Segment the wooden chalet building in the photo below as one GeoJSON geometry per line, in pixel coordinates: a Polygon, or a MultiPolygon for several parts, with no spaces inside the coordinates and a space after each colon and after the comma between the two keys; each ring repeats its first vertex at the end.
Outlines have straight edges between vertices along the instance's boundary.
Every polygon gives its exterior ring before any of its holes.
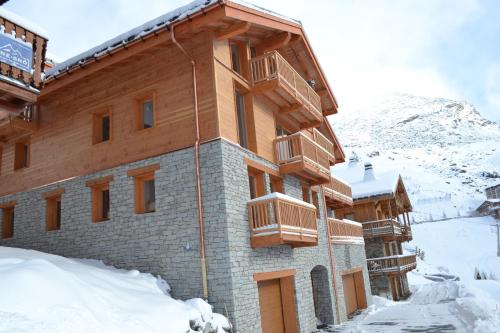
{"type": "Polygon", "coordinates": [[[500,184],[489,187],[485,189],[485,193],[486,199],[476,210],[480,215],[485,216],[489,215],[496,219],[500,219],[500,184]]]}
{"type": "Polygon", "coordinates": [[[412,239],[410,220],[409,214],[413,209],[401,177],[397,172],[375,173],[371,163],[365,163],[364,167],[359,165],[356,160],[351,159],[347,168],[339,168],[334,170],[334,174],[347,182],[352,186],[352,190],[354,203],[353,207],[344,208],[335,211],[336,216],[344,219],[356,221],[362,224],[367,260],[367,264],[370,276],[372,294],[390,297],[394,300],[399,300],[408,297],[410,293],[406,273],[416,268],[416,255],[403,255],[402,243],[412,239]]]}
{"type": "Polygon", "coordinates": [[[361,224],[333,218],[335,210],[352,206],[351,187],[330,175],[330,167],[344,161],[344,153],[326,117],[337,113],[337,103],[299,21],[238,1],[197,0],[46,70],[42,78],[46,38],[2,16],[3,33],[23,44],[32,44],[32,67],[28,72],[2,62],[0,81],[0,207],[2,215],[2,234],[0,245],[29,248],[72,257],[96,258],[117,267],[138,269],[160,275],[171,284],[174,298],[206,297],[217,311],[228,315],[236,332],[313,332],[318,318],[324,323],[338,323],[357,310],[372,303],[361,224]]]}

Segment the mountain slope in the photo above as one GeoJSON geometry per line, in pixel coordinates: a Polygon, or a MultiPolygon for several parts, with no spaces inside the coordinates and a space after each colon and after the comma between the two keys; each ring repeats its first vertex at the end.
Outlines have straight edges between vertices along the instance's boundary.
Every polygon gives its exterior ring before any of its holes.
{"type": "MultiPolygon", "coordinates": [[[[470,103],[438,98],[431,98],[401,94],[396,94],[374,102],[370,107],[352,112],[345,111],[332,118],[332,124],[340,139],[348,156],[354,151],[362,161],[372,161],[375,172],[393,169],[399,170],[403,177],[414,206],[414,214],[416,221],[463,215],[476,208],[484,197],[483,188],[500,183],[500,129],[497,123],[482,118],[479,112],[470,103]]],[[[338,168],[347,167],[341,164],[338,168]]]]}

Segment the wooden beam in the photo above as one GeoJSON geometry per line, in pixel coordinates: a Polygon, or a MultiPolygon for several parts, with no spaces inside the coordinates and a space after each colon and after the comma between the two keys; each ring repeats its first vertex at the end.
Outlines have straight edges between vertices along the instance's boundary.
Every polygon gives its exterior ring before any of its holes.
{"type": "Polygon", "coordinates": [[[257,54],[264,54],[264,53],[278,49],[284,46],[289,42],[291,38],[291,34],[288,32],[282,32],[275,35],[265,39],[265,41],[257,45],[256,44],[256,48],[257,54]]]}
{"type": "Polygon", "coordinates": [[[285,270],[270,272],[254,273],[253,275],[254,281],[259,282],[257,281],[261,281],[275,279],[288,277],[296,275],[296,270],[294,269],[287,269],[285,270]]]}
{"type": "Polygon", "coordinates": [[[24,129],[25,130],[30,132],[34,132],[38,130],[38,124],[35,122],[27,122],[21,119],[16,117],[12,117],[11,119],[10,117],[10,125],[16,128],[24,129]]]}
{"type": "Polygon", "coordinates": [[[297,111],[302,107],[302,104],[296,103],[291,105],[287,107],[285,107],[280,109],[280,113],[285,114],[286,114],[297,111]]]}
{"type": "Polygon", "coordinates": [[[25,104],[21,105],[7,101],[3,100],[0,100],[0,111],[4,111],[8,113],[14,114],[16,115],[23,111],[25,107],[25,104]]]}
{"type": "Polygon", "coordinates": [[[232,25],[225,29],[220,30],[220,31],[215,34],[216,39],[219,40],[228,39],[241,34],[244,33],[250,29],[251,23],[247,22],[240,22],[238,23],[232,24],[232,25]]]}
{"type": "Polygon", "coordinates": [[[23,100],[27,102],[36,102],[37,98],[37,94],[25,88],[8,83],[0,80],[0,91],[1,91],[16,98],[23,100]]]}

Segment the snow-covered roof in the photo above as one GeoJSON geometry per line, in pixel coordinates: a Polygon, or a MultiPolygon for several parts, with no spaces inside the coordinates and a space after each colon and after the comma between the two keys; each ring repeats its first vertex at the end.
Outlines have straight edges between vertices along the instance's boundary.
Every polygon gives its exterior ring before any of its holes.
{"type": "Polygon", "coordinates": [[[281,200],[287,201],[311,208],[315,208],[315,206],[314,205],[295,198],[282,193],[277,192],[273,192],[263,196],[255,198],[250,200],[249,203],[259,202],[274,199],[283,199],[281,200]]]}
{"type": "Polygon", "coordinates": [[[0,7],[0,17],[2,17],[29,31],[46,39],[49,39],[48,34],[45,30],[34,23],[16,14],[11,12],[3,7],[0,7]]]}
{"type": "MultiPolygon", "coordinates": [[[[213,5],[225,1],[211,0],[195,0],[195,1],[162,15],[135,28],[119,35],[101,44],[58,64],[47,71],[46,80],[76,66],[83,65],[87,60],[95,58],[112,51],[134,41],[161,29],[167,27],[209,7],[213,5]]],[[[234,0],[229,2],[231,2],[263,12],[291,22],[297,24],[301,22],[254,5],[241,0],[234,0]]]]}
{"type": "Polygon", "coordinates": [[[365,179],[365,166],[361,163],[357,163],[346,167],[333,169],[333,175],[349,184],[351,186],[353,199],[359,199],[384,195],[390,195],[395,194],[400,175],[397,171],[388,171],[379,173],[374,169],[374,177],[369,179],[365,179]]]}

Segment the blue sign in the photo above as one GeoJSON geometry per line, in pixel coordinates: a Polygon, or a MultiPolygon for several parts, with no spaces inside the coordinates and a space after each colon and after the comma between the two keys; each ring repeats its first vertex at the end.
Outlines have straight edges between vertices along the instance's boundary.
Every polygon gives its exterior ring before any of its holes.
{"type": "Polygon", "coordinates": [[[33,51],[31,46],[21,41],[17,40],[13,37],[5,35],[0,33],[0,62],[2,62],[27,72],[32,72],[32,67],[33,51]]]}

